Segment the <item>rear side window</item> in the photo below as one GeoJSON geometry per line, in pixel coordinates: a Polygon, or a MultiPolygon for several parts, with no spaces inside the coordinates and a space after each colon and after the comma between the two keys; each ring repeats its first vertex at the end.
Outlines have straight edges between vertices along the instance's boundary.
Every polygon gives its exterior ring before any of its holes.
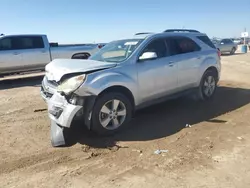
{"type": "Polygon", "coordinates": [[[200,46],[193,41],[192,39],[185,37],[171,37],[166,39],[167,47],[168,45],[170,55],[174,55],[181,54],[190,53],[194,52],[199,51],[201,50],[200,46]]]}
{"type": "Polygon", "coordinates": [[[210,39],[206,36],[197,36],[197,38],[212,48],[216,49],[216,48],[210,39]]]}
{"type": "Polygon", "coordinates": [[[44,44],[42,38],[43,37],[35,36],[26,36],[28,37],[24,36],[26,37],[17,37],[13,38],[13,43],[15,44],[13,44],[16,49],[35,49],[44,48],[44,44]]]}

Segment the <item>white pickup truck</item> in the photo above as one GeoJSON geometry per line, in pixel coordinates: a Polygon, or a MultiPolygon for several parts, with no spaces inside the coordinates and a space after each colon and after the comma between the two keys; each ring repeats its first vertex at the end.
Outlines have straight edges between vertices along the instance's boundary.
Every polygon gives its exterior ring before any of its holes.
{"type": "Polygon", "coordinates": [[[46,35],[0,35],[0,75],[30,71],[40,70],[44,70],[45,66],[54,59],[87,59],[91,55],[97,51],[103,46],[97,44],[75,45],[57,45],[57,43],[49,43],[46,35]]]}

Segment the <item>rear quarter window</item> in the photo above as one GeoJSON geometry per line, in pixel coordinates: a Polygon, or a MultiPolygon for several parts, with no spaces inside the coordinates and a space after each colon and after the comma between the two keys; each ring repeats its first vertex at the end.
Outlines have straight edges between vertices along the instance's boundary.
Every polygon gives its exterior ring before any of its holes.
{"type": "Polygon", "coordinates": [[[215,45],[214,45],[210,39],[206,36],[197,36],[197,38],[212,48],[216,49],[215,45]]]}

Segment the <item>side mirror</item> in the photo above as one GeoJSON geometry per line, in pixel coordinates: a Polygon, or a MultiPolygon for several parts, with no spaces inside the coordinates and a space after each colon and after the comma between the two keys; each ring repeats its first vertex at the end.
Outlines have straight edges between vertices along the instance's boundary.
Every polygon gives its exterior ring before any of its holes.
{"type": "Polygon", "coordinates": [[[142,54],[139,58],[140,61],[149,60],[156,59],[157,58],[157,54],[154,52],[146,52],[142,54]]]}

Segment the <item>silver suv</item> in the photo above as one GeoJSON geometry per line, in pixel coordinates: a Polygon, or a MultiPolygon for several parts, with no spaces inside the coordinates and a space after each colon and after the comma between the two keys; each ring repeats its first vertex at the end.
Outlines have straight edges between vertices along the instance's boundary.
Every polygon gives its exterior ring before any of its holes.
{"type": "Polygon", "coordinates": [[[54,60],[46,66],[46,74],[42,82],[41,93],[48,105],[49,117],[51,121],[51,127],[52,145],[57,146],[66,144],[63,132],[64,128],[70,128],[74,119],[82,118],[85,125],[90,129],[99,134],[112,134],[126,125],[130,120],[136,110],[175,97],[192,93],[199,99],[204,100],[210,99],[214,95],[220,75],[221,64],[220,63],[220,53],[206,35],[194,30],[175,30],[171,29],[158,34],[148,33],[140,33],[128,39],[114,41],[108,44],[87,60],[82,60],[60,59],[54,60]]]}

